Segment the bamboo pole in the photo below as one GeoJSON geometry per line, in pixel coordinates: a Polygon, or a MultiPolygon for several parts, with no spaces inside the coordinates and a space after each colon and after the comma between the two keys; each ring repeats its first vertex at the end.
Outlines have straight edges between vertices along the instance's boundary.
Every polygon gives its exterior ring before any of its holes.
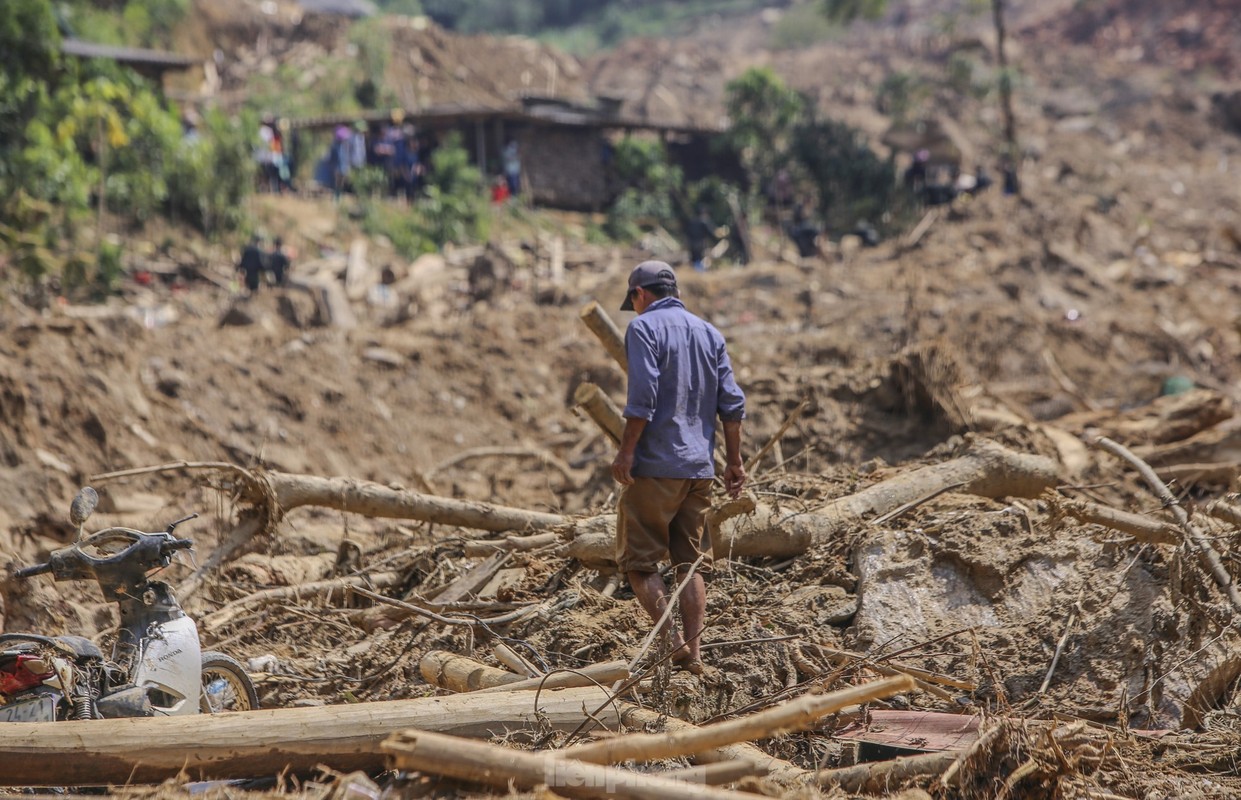
{"type": "Polygon", "coordinates": [[[915,680],[903,674],[822,695],[806,695],[757,713],[691,730],[683,730],[656,734],[638,733],[567,748],[563,752],[566,757],[597,763],[615,763],[627,760],[652,760],[690,755],[721,746],[770,737],[785,732],[803,729],[818,719],[848,706],[892,696],[916,688],[915,680]]]}
{"type": "Polygon", "coordinates": [[[753,800],[754,796],[693,783],[560,758],[555,752],[529,752],[423,731],[406,731],[383,742],[382,749],[390,756],[394,768],[433,773],[504,789],[530,789],[544,784],[556,794],[574,798],[618,798],[630,800],[753,800]]]}
{"type": "Polygon", "coordinates": [[[595,336],[620,367],[622,371],[628,372],[627,356],[623,335],[613,320],[600,306],[597,301],[592,300],[580,311],[580,319],[595,336]]]}

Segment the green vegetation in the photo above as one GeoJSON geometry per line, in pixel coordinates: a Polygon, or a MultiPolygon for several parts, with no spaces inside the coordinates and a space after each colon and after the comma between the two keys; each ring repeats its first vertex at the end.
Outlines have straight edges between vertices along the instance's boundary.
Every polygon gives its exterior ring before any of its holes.
{"type": "Polygon", "coordinates": [[[191,0],[130,0],[103,3],[86,0],[70,0],[57,3],[56,8],[71,34],[90,41],[113,45],[152,48],[166,48],[170,46],[172,32],[189,10],[191,0]]]}
{"type": "MultiPolygon", "coordinates": [[[[144,78],[110,63],[59,58],[59,29],[49,0],[6,0],[6,14],[0,17],[0,239],[16,257],[21,272],[34,284],[56,277],[65,290],[109,291],[116,281],[122,257],[118,244],[106,238],[106,225],[119,225],[129,231],[162,213],[214,234],[239,224],[240,208],[252,176],[247,133],[239,124],[211,114],[195,137],[184,137],[180,116],[144,78]]],[[[139,5],[145,10],[179,8],[179,1],[160,4],[153,0],[139,5]]],[[[136,0],[118,6],[121,14],[136,15],[136,0]]]]}
{"type": "Polygon", "coordinates": [[[381,171],[368,168],[355,173],[352,179],[362,207],[362,227],[367,234],[387,236],[397,251],[408,258],[435,251],[447,244],[484,240],[488,234],[486,200],[481,173],[469,163],[469,155],[456,134],[445,139],[432,156],[426,195],[408,208],[377,199],[381,196],[373,179],[367,179],[370,172],[379,172],[380,186],[384,180],[381,171]]]}
{"type": "Polygon", "coordinates": [[[669,163],[662,143],[655,139],[627,137],[616,144],[613,162],[616,176],[624,188],[610,207],[604,229],[613,239],[628,240],[637,238],[643,228],[658,224],[666,225],[680,217],[674,199],[683,182],[681,171],[669,163]]]}
{"type": "Polygon", "coordinates": [[[768,68],[751,69],[727,85],[727,104],[733,124],[725,137],[738,153],[754,187],[767,187],[779,171],[785,171],[798,196],[813,202],[830,230],[847,231],[864,218],[884,231],[904,227],[910,210],[908,198],[898,185],[894,162],[879,158],[869,147],[864,136],[843,123],[818,118],[812,104],[788,87],[768,68]]]}

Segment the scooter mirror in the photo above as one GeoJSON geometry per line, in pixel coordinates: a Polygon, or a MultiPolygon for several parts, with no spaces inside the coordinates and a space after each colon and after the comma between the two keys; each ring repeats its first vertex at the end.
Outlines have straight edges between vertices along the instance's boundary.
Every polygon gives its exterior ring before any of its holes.
{"type": "Polygon", "coordinates": [[[99,500],[97,492],[92,488],[88,486],[81,489],[72,501],[70,508],[70,520],[73,525],[80,529],[96,508],[99,500]]]}

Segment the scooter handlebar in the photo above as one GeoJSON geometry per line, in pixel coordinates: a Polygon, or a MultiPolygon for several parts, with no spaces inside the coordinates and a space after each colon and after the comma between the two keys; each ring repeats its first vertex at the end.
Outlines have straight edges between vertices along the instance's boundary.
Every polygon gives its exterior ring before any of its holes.
{"type": "Polygon", "coordinates": [[[14,573],[17,578],[27,578],[52,572],[52,565],[49,563],[42,563],[19,569],[14,573]]]}
{"type": "Polygon", "coordinates": [[[176,551],[193,549],[193,542],[189,539],[173,539],[163,544],[161,548],[164,554],[170,554],[176,551]]]}

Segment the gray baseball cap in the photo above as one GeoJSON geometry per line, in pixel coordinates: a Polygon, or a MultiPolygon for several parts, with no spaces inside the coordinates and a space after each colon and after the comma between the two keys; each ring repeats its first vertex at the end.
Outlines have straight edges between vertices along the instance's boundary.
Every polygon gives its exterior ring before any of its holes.
{"type": "Polygon", "coordinates": [[[676,288],[677,284],[675,273],[670,265],[663,261],[649,260],[641,263],[634,268],[628,279],[628,289],[621,310],[626,311],[634,310],[632,299],[633,290],[640,287],[644,288],[659,285],[676,288]]]}

